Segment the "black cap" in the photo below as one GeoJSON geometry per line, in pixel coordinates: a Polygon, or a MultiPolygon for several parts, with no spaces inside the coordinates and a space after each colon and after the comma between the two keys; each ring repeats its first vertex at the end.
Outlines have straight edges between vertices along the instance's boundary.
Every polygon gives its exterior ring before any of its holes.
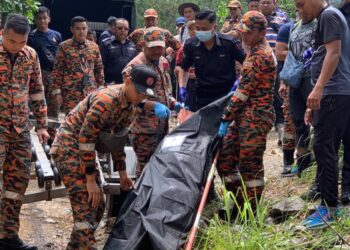
{"type": "Polygon", "coordinates": [[[193,3],[184,3],[180,5],[179,4],[178,11],[181,16],[184,16],[184,9],[187,8],[192,8],[195,12],[199,12],[200,10],[199,6],[193,3]]]}
{"type": "Polygon", "coordinates": [[[151,68],[146,66],[146,65],[141,64],[139,65],[132,65],[131,73],[130,74],[132,82],[133,82],[136,89],[139,93],[144,94],[150,96],[156,97],[155,89],[155,85],[158,79],[158,76],[156,72],[151,68]]]}

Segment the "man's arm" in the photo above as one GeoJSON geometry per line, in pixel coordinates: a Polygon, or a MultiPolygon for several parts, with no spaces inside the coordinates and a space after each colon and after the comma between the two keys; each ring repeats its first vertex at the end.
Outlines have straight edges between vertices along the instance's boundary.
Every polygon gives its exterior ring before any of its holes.
{"type": "Polygon", "coordinates": [[[171,47],[176,53],[181,47],[181,45],[179,41],[177,41],[177,40],[169,31],[165,31],[166,45],[166,47],[171,47]]]}
{"type": "Polygon", "coordinates": [[[44,92],[44,87],[42,82],[42,78],[40,66],[39,59],[36,53],[35,54],[33,70],[33,71],[30,77],[29,90],[29,98],[32,106],[33,112],[37,122],[36,129],[47,128],[47,107],[44,92]]]}
{"type": "Polygon", "coordinates": [[[192,44],[187,42],[189,41],[189,40],[185,43],[183,51],[183,56],[181,64],[181,66],[184,71],[188,71],[188,69],[192,66],[194,62],[191,51],[192,51],[192,44]]]}
{"type": "Polygon", "coordinates": [[[324,88],[333,75],[337,67],[340,58],[341,52],[341,40],[335,40],[325,44],[326,50],[326,55],[322,67],[320,75],[318,78],[313,90],[310,94],[307,101],[307,105],[310,109],[315,110],[320,109],[320,105],[323,94],[324,88]]]}
{"type": "Polygon", "coordinates": [[[53,96],[57,95],[61,95],[61,88],[63,84],[64,74],[64,73],[66,69],[65,60],[65,56],[63,48],[60,44],[56,55],[56,59],[52,73],[53,79],[52,86],[52,90],[51,95],[53,96]]]}
{"type": "Polygon", "coordinates": [[[97,86],[97,87],[101,87],[105,86],[104,70],[103,70],[104,68],[101,55],[99,49],[97,45],[96,44],[95,53],[95,58],[94,73],[97,86]]]}
{"type": "Polygon", "coordinates": [[[239,41],[235,40],[232,40],[233,50],[233,56],[234,60],[240,62],[238,63],[243,64],[244,61],[246,56],[241,46],[239,41]]]}
{"type": "Polygon", "coordinates": [[[266,58],[259,58],[256,56],[247,58],[248,60],[243,67],[242,71],[242,75],[239,81],[239,85],[237,89],[234,93],[229,103],[224,112],[222,120],[232,122],[230,121],[236,120],[237,116],[239,115],[245,104],[253,92],[255,92],[258,81],[257,76],[261,76],[264,72],[261,72],[260,65],[264,65],[262,61],[266,58]],[[250,65],[249,67],[245,65],[250,65]]]}

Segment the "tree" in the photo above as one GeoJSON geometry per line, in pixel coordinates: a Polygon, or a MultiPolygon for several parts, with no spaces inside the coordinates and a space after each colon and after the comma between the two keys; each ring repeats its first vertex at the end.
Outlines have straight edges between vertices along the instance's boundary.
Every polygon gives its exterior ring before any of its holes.
{"type": "MultiPolygon", "coordinates": [[[[137,12],[138,27],[143,27],[143,11],[149,8],[154,8],[158,11],[159,15],[159,26],[167,29],[174,33],[175,33],[175,20],[179,15],[178,11],[178,6],[182,3],[187,2],[191,2],[195,3],[202,8],[207,7],[216,10],[218,16],[218,20],[219,28],[224,21],[228,14],[227,6],[228,0],[136,0],[137,12]]],[[[283,10],[287,12],[290,17],[295,17],[295,5],[294,0],[277,0],[279,7],[283,10]]],[[[244,12],[247,11],[247,0],[241,0],[242,7],[244,12]]]]}
{"type": "Polygon", "coordinates": [[[29,18],[27,19],[33,20],[34,15],[35,11],[39,8],[40,2],[36,0],[0,0],[0,12],[2,16],[2,18],[8,14],[11,13],[19,13],[24,15],[29,18]]]}

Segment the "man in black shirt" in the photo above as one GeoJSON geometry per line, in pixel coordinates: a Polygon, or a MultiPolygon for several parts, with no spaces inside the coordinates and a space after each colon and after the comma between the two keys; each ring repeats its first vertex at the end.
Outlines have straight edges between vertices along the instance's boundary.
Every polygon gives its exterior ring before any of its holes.
{"type": "Polygon", "coordinates": [[[114,36],[108,37],[101,41],[100,50],[104,66],[105,80],[107,84],[111,84],[116,83],[118,84],[123,82],[122,71],[127,64],[137,55],[136,47],[134,43],[126,39],[129,29],[129,25],[128,21],[122,18],[117,19],[117,23],[115,31],[114,36]]]}
{"type": "Polygon", "coordinates": [[[103,42],[101,41],[109,37],[113,36],[114,32],[115,34],[116,24],[117,18],[113,16],[111,16],[107,19],[107,23],[108,27],[104,32],[103,31],[99,38],[99,43],[103,42]]]}
{"type": "Polygon", "coordinates": [[[47,103],[48,107],[48,116],[57,120],[59,111],[52,101],[52,96],[48,93],[51,93],[50,88],[52,84],[52,71],[55,61],[56,52],[57,52],[59,44],[63,41],[60,33],[49,28],[49,24],[51,20],[50,15],[50,10],[44,6],[40,6],[35,16],[35,20],[36,28],[29,35],[28,41],[28,45],[36,50],[37,53],[40,60],[40,64],[42,72],[43,82],[45,89],[45,96],[47,103]]]}
{"type": "Polygon", "coordinates": [[[215,32],[216,26],[216,14],[213,10],[205,9],[196,14],[196,37],[187,40],[184,47],[184,54],[182,63],[182,67],[186,72],[193,64],[196,71],[196,110],[197,110],[224,96],[229,93],[236,79],[236,74],[234,69],[235,61],[237,61],[242,64],[245,58],[244,53],[239,44],[239,42],[228,36],[215,32]]]}

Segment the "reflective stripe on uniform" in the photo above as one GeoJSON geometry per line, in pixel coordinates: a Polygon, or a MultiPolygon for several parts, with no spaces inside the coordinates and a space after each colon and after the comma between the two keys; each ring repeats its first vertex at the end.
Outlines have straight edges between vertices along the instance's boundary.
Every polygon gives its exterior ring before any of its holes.
{"type": "Polygon", "coordinates": [[[264,180],[262,179],[255,179],[257,180],[252,180],[246,181],[244,182],[247,188],[251,188],[264,186],[264,180]]]}
{"type": "Polygon", "coordinates": [[[241,175],[238,173],[235,174],[227,176],[224,177],[224,181],[226,184],[229,183],[233,183],[239,181],[241,181],[241,175]]]}
{"type": "Polygon", "coordinates": [[[234,96],[235,96],[239,99],[244,102],[247,101],[248,97],[248,96],[244,94],[238,89],[234,92],[234,96]]]}
{"type": "Polygon", "coordinates": [[[294,139],[295,137],[295,135],[287,132],[283,132],[283,136],[281,136],[285,139],[294,139]]]}
{"type": "Polygon", "coordinates": [[[74,230],[87,230],[92,229],[92,228],[88,222],[77,222],[75,223],[74,224],[74,230]]]}
{"type": "Polygon", "coordinates": [[[61,94],[61,90],[59,89],[55,89],[57,90],[53,90],[52,93],[53,97],[55,95],[61,94]]]}
{"type": "Polygon", "coordinates": [[[95,151],[95,143],[79,143],[79,150],[84,151],[95,151]]]}
{"type": "Polygon", "coordinates": [[[10,199],[13,200],[22,200],[23,196],[23,195],[20,194],[15,192],[9,191],[5,191],[4,194],[4,198],[10,199]]]}
{"type": "Polygon", "coordinates": [[[42,93],[37,93],[39,94],[34,94],[30,95],[30,99],[33,101],[40,101],[44,99],[44,94],[42,93]]]}

